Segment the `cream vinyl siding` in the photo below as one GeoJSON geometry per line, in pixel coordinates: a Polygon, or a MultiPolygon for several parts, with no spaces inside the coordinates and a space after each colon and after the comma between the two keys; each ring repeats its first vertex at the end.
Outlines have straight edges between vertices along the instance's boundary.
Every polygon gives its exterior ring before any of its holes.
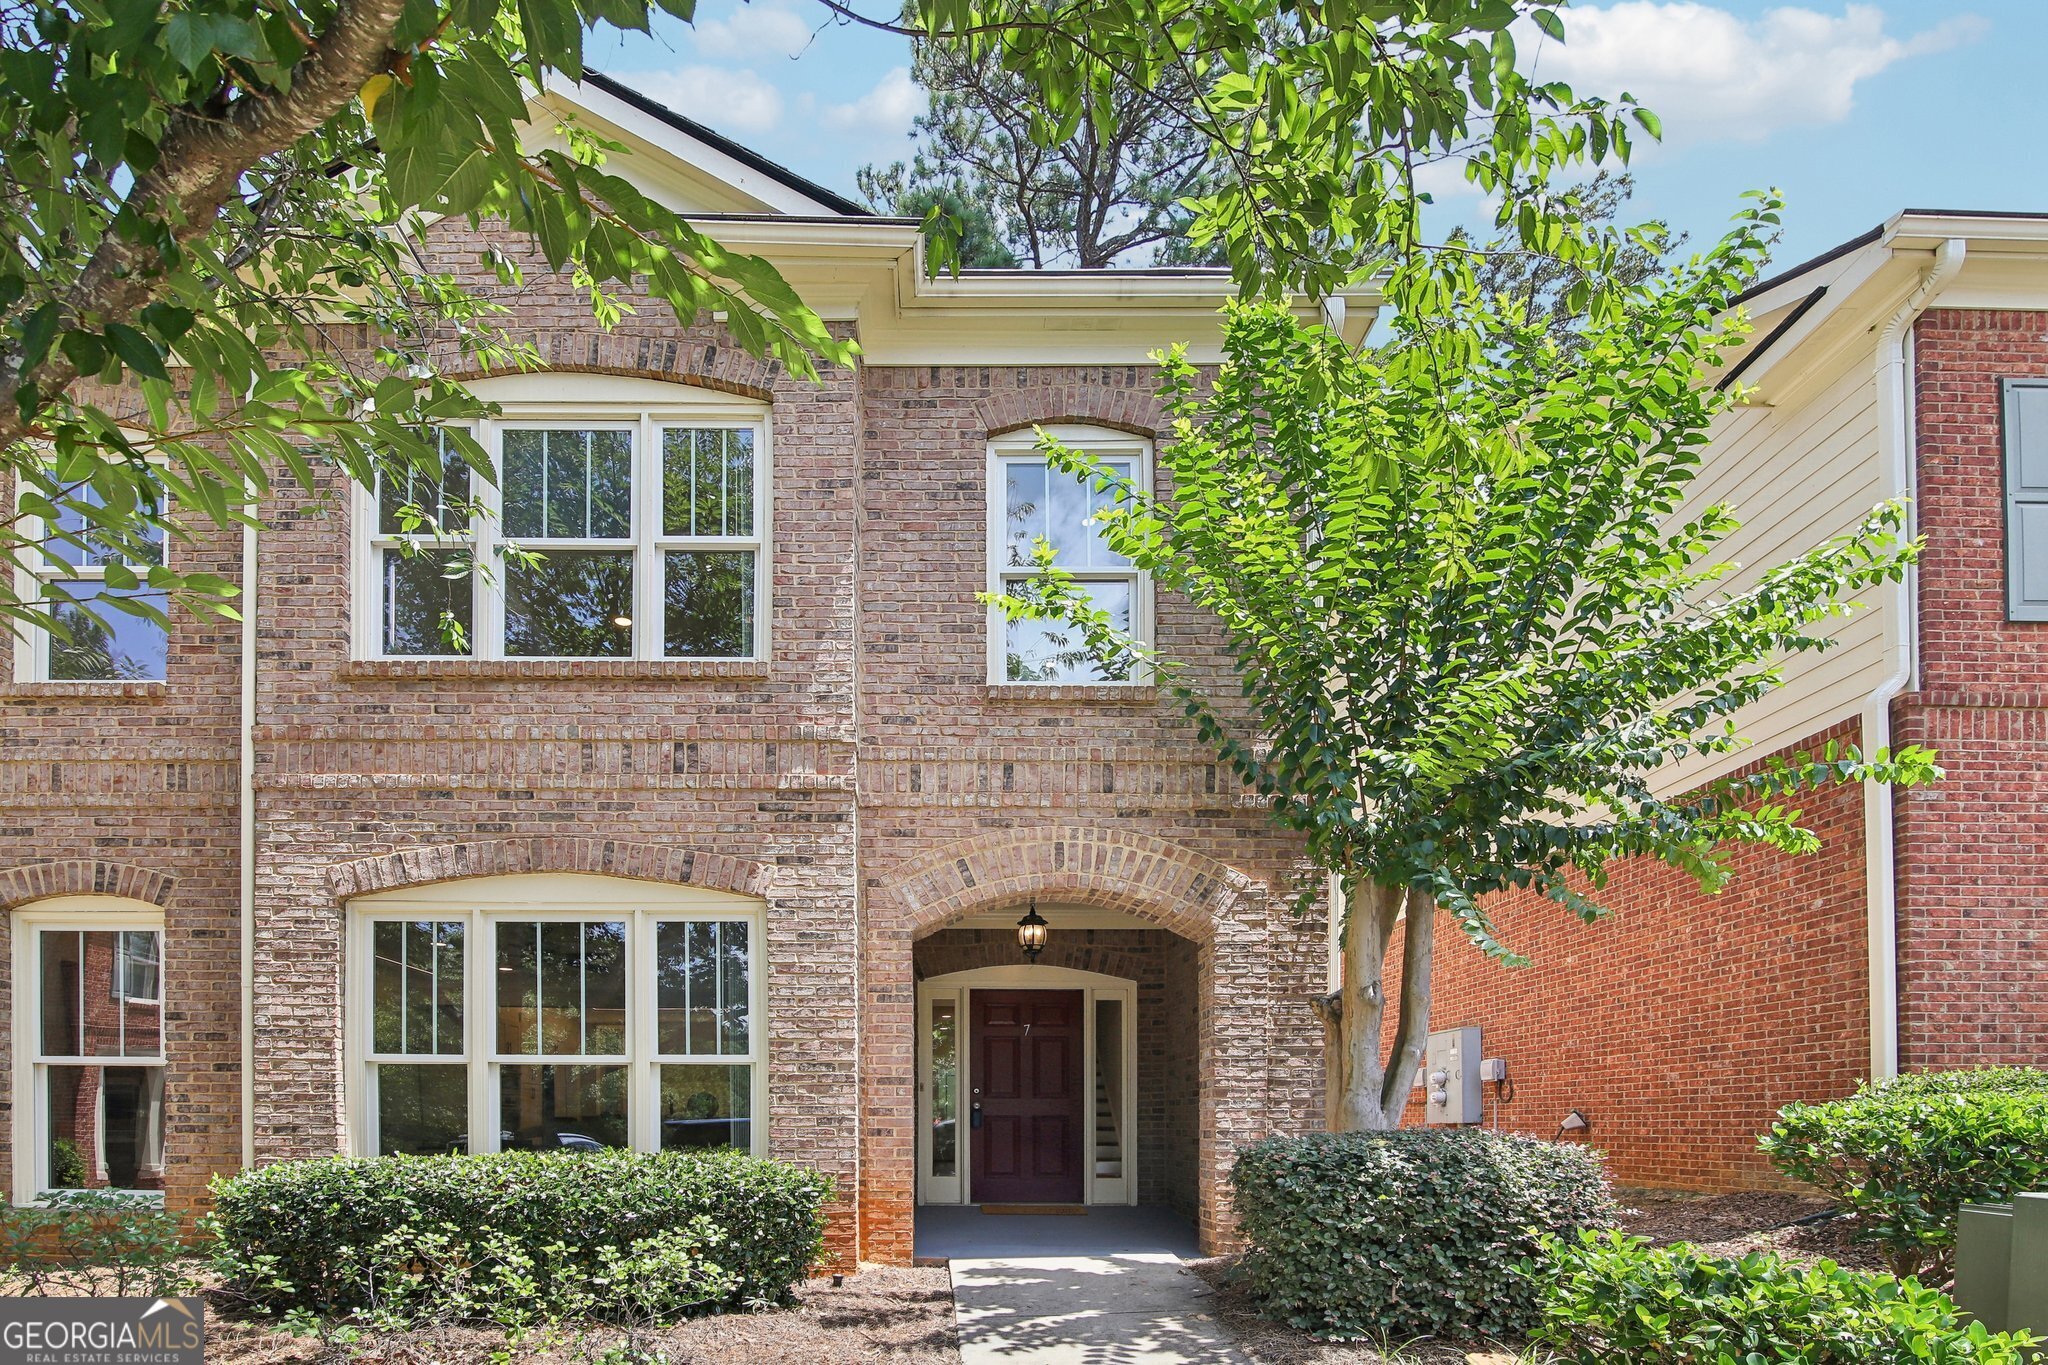
{"type": "MultiPolygon", "coordinates": [[[[1744,406],[1719,419],[1701,473],[1680,516],[1689,517],[1713,502],[1728,502],[1743,525],[1720,546],[1716,558],[1744,566],[1726,582],[1736,588],[1754,583],[1762,571],[1854,526],[1882,497],[1876,388],[1870,354],[1852,355],[1843,373],[1795,407],[1744,406]]],[[[1804,655],[1791,665],[1784,686],[1738,715],[1738,726],[1752,744],[1741,754],[1671,765],[1657,780],[1659,792],[1674,792],[1800,740],[1855,713],[1887,674],[1886,617],[1890,610],[1890,588],[1860,595],[1866,607],[1829,628],[1840,644],[1824,653],[1804,655]]]]}

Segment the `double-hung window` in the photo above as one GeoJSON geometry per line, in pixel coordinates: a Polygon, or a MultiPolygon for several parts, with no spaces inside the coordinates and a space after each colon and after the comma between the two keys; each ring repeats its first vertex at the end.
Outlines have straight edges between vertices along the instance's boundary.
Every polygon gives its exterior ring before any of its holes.
{"type": "Polygon", "coordinates": [[[765,415],[747,406],[706,401],[677,408],[506,403],[504,416],[479,423],[476,435],[499,471],[495,488],[475,480],[476,517],[422,515],[468,498],[472,476],[451,453],[441,489],[381,489],[362,519],[375,523],[364,548],[360,646],[370,657],[451,656],[491,659],[753,659],[765,656],[767,464],[765,415]],[[472,562],[486,567],[480,575],[463,571],[472,562]]]}
{"type": "Polygon", "coordinates": [[[17,915],[15,963],[18,1000],[16,1015],[16,1198],[29,1203],[60,1191],[82,1189],[130,1191],[154,1198],[163,1185],[164,1046],[161,985],[162,925],[154,907],[94,895],[49,900],[17,915]]]}
{"type": "Polygon", "coordinates": [[[168,612],[168,593],[147,584],[148,569],[163,562],[163,534],[160,527],[139,527],[133,536],[117,541],[96,526],[82,507],[102,505],[91,486],[79,486],[57,501],[58,515],[53,526],[43,526],[41,518],[25,518],[24,533],[40,542],[26,557],[28,582],[21,585],[24,596],[40,603],[54,625],[33,625],[24,631],[16,647],[18,682],[164,681],[168,655],[168,633],[162,622],[134,611],[139,605],[168,612]]]}
{"type": "MultiPolygon", "coordinates": [[[[989,582],[991,592],[1015,593],[1037,575],[1036,548],[1041,539],[1053,549],[1055,563],[1071,575],[1076,589],[1095,607],[1107,611],[1113,626],[1141,641],[1149,640],[1151,608],[1148,579],[1128,560],[1109,549],[1097,516],[1114,505],[1115,493],[1058,471],[1037,449],[1035,433],[1028,431],[1000,438],[991,445],[990,549],[989,582]]],[[[1110,667],[1090,653],[1080,633],[1057,621],[1008,621],[998,610],[991,613],[990,678],[997,683],[1094,683],[1135,681],[1125,669],[1110,667]]],[[[1050,428],[1063,443],[1091,454],[1110,472],[1141,487],[1148,476],[1149,447],[1132,437],[1093,429],[1050,428]]]]}
{"type": "Polygon", "coordinates": [[[430,887],[425,903],[377,897],[359,903],[355,949],[361,1068],[358,1148],[368,1154],[510,1150],[575,1151],[611,1147],[651,1150],[703,1147],[757,1149],[761,1044],[759,911],[741,898],[574,876],[496,879],[461,884],[460,893],[430,887]]]}
{"type": "Polygon", "coordinates": [[[390,656],[459,654],[471,648],[474,614],[470,526],[471,470],[446,440],[441,441],[442,477],[437,483],[423,471],[410,471],[404,482],[381,479],[374,502],[375,523],[370,538],[371,575],[376,585],[375,651],[390,656]]]}

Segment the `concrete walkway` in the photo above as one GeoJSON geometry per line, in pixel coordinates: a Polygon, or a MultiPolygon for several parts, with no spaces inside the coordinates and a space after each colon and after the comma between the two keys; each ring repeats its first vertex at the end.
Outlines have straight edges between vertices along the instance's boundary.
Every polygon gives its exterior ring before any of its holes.
{"type": "Polygon", "coordinates": [[[1206,1283],[1183,1267],[1182,1257],[1194,1255],[1193,1230],[1160,1209],[1091,1209],[1086,1216],[985,1215],[967,1208],[918,1211],[917,1252],[920,1257],[949,1257],[963,1365],[1246,1365],[1208,1310],[1212,1294],[1206,1283]]]}
{"type": "Polygon", "coordinates": [[[962,1365],[1246,1365],[1206,1308],[1212,1291],[1171,1253],[1132,1252],[1098,1256],[956,1259],[951,1262],[962,1365]]]}

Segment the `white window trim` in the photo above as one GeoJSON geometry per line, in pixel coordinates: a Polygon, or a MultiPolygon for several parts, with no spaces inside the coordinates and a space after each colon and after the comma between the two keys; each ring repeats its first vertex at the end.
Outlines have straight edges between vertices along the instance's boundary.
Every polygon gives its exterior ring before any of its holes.
{"type": "MultiPolygon", "coordinates": [[[[11,913],[13,1002],[13,1060],[12,1091],[17,1122],[13,1133],[13,1204],[17,1207],[42,1207],[41,1193],[51,1188],[47,1167],[48,1097],[42,1074],[50,1064],[92,1062],[105,1066],[164,1068],[169,1031],[160,1023],[160,1052],[153,1058],[46,1058],[40,1048],[42,979],[35,953],[43,930],[98,932],[151,929],[161,935],[165,929],[163,911],[144,902],[116,896],[89,894],[57,897],[37,902],[11,913]],[[17,1121],[25,1113],[31,1120],[26,1126],[17,1121]]],[[[161,1204],[163,1194],[155,1191],[122,1192],[140,1203],[161,1204]]],[[[159,1006],[164,992],[159,966],[159,1006]]]]}
{"type": "Polygon", "coordinates": [[[627,1104],[633,1151],[660,1151],[659,1068],[664,1065],[716,1064],[750,1066],[749,1151],[764,1156],[769,1149],[766,905],[756,899],[704,889],[590,874],[519,874],[457,881],[354,898],[348,906],[344,1108],[351,1151],[360,1156],[377,1156],[375,1069],[380,1062],[468,1066],[468,1126],[472,1154],[500,1150],[500,1073],[506,1064],[622,1065],[628,1068],[627,1104]],[[495,1048],[495,923],[506,919],[560,922],[622,919],[627,922],[627,1053],[617,1055],[503,1054],[495,1048]],[[749,1045],[747,1054],[687,1055],[657,1052],[655,1010],[638,1006],[654,998],[654,924],[674,920],[745,922],[749,925],[749,1045]],[[465,923],[464,1050],[460,1055],[380,1054],[373,1050],[372,926],[380,920],[430,920],[465,923]]]}
{"type": "MultiPolygon", "coordinates": [[[[772,588],[772,435],[768,406],[684,386],[644,381],[662,396],[545,400],[504,398],[498,415],[473,423],[470,429],[494,461],[502,462],[502,435],[509,430],[569,426],[634,432],[632,539],[550,539],[518,542],[536,549],[631,551],[634,564],[634,650],[627,656],[508,656],[504,650],[504,566],[497,549],[510,538],[502,534],[500,486],[473,479],[472,498],[482,510],[466,532],[441,539],[442,546],[472,546],[475,559],[491,571],[474,579],[470,654],[396,655],[383,653],[382,553],[404,541],[435,545],[431,535],[382,535],[375,490],[357,485],[353,491],[353,556],[352,629],[355,659],[547,662],[566,661],[764,662],[769,659],[772,588]],[[661,531],[661,429],[668,427],[747,429],[755,435],[753,482],[754,534],[749,536],[668,536],[661,531]],[[691,549],[753,550],[755,559],[752,649],[746,656],[670,656],[663,653],[663,553],[691,549]]],[[[566,382],[607,376],[537,375],[522,377],[525,388],[573,391],[582,386],[566,382]]]]}
{"type": "Polygon", "coordinates": [[[151,965],[154,969],[155,992],[147,995],[129,993],[126,989],[128,978],[128,966],[131,960],[123,943],[120,960],[113,984],[113,998],[127,1004],[161,1004],[162,982],[161,935],[157,939],[159,952],[158,957],[151,965]]]}
{"type": "MultiPolygon", "coordinates": [[[[1036,570],[1005,565],[1003,557],[1007,543],[1005,466],[1011,462],[1045,461],[1037,446],[1040,429],[1063,443],[1105,460],[1130,459],[1134,486],[1149,489],[1152,485],[1152,443],[1127,433],[1092,426],[1064,424],[1007,433],[989,441],[986,473],[987,511],[985,559],[987,592],[1001,594],[1004,578],[1026,575],[1036,570]]],[[[991,685],[1008,687],[1071,686],[1143,689],[1153,684],[1150,668],[1142,663],[1133,668],[1131,677],[1123,680],[1093,680],[1048,684],[1007,677],[1006,622],[1002,609],[992,606],[987,613],[987,680],[991,685]]],[[[1123,570],[1076,570],[1076,581],[1125,581],[1131,583],[1132,635],[1146,645],[1154,642],[1154,593],[1151,575],[1133,567],[1123,570]]]]}
{"type": "MultiPolygon", "coordinates": [[[[46,627],[26,622],[15,636],[14,661],[14,682],[26,684],[48,684],[61,687],[92,687],[120,679],[52,679],[49,674],[50,633],[46,627]]],[[[70,565],[46,556],[40,548],[27,551],[15,565],[15,589],[18,602],[41,601],[43,583],[55,580],[104,581],[104,565],[70,565]]],[[[43,517],[23,514],[19,526],[22,536],[39,545],[46,535],[43,517]]],[[[162,566],[170,567],[172,535],[164,534],[159,544],[162,566]]],[[[18,507],[22,486],[17,478],[15,485],[15,500],[18,507]]],[[[144,577],[149,567],[132,565],[144,577]]],[[[139,681],[161,684],[166,679],[148,679],[139,681]]]]}

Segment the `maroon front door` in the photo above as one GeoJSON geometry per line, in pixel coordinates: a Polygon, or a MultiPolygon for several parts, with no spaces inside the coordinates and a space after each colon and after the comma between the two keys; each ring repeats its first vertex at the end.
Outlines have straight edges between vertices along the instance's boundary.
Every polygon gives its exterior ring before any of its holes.
{"type": "Polygon", "coordinates": [[[1083,1171],[1085,1094],[1082,1072],[1082,991],[983,991],[972,991],[970,1105],[972,1203],[1080,1203],[1085,1195],[1083,1171]]]}

